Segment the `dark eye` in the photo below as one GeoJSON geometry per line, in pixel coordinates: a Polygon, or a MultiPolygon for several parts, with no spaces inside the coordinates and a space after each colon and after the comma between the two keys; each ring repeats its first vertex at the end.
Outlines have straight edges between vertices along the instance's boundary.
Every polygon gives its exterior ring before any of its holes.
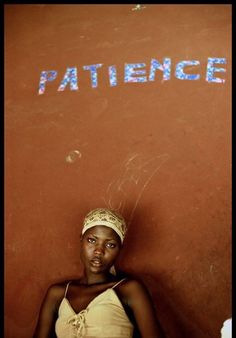
{"type": "Polygon", "coordinates": [[[95,244],[95,239],[90,237],[88,237],[87,240],[88,242],[93,244],[94,242],[95,244]]]}
{"type": "Polygon", "coordinates": [[[112,243],[108,243],[105,245],[109,248],[115,248],[116,246],[116,244],[112,243]]]}

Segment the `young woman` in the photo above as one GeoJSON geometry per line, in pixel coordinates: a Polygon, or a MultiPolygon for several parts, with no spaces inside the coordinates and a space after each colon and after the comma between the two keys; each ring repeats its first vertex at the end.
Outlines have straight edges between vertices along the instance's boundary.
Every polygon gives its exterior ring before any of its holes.
{"type": "Polygon", "coordinates": [[[85,218],[81,236],[81,244],[80,255],[84,268],[84,273],[80,279],[53,285],[49,288],[41,307],[38,321],[35,332],[34,338],[50,338],[54,337],[63,338],[81,337],[88,338],[132,338],[136,337],[149,338],[163,338],[164,336],[156,317],[154,308],[149,294],[144,286],[137,280],[130,278],[120,278],[115,273],[114,264],[122,246],[126,231],[126,225],[122,216],[115,212],[107,209],[94,209],[85,218]]]}

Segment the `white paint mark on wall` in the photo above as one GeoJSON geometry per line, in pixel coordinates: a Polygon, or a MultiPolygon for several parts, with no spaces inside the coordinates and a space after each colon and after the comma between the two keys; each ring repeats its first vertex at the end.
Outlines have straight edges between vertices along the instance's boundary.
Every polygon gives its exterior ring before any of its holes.
{"type": "Polygon", "coordinates": [[[128,224],[132,221],[133,216],[139,202],[144,192],[151,180],[161,167],[169,158],[169,154],[164,154],[156,156],[149,158],[140,154],[131,154],[128,159],[124,161],[121,165],[122,169],[120,176],[110,182],[103,197],[107,207],[111,209],[119,211],[122,214],[128,203],[130,203],[130,195],[134,201],[131,207],[131,212],[128,218],[128,224]]]}
{"type": "Polygon", "coordinates": [[[137,4],[134,8],[131,9],[134,10],[140,10],[146,8],[146,6],[142,6],[141,4],[137,4]]]}
{"type": "Polygon", "coordinates": [[[230,319],[225,320],[222,327],[221,332],[221,338],[232,338],[232,318],[228,318],[230,319]]]}
{"type": "Polygon", "coordinates": [[[69,163],[73,163],[80,158],[81,158],[82,155],[79,150],[74,150],[70,152],[66,157],[66,162],[69,163]]]}

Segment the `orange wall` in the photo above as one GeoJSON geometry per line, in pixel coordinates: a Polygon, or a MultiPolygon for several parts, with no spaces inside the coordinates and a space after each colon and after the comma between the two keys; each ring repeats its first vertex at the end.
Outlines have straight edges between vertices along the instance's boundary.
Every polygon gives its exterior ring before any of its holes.
{"type": "Polygon", "coordinates": [[[53,282],[78,276],[81,271],[79,256],[79,235],[83,217],[91,208],[107,206],[119,209],[130,222],[129,231],[119,265],[123,269],[138,275],[143,279],[152,294],[161,323],[169,338],[218,338],[223,321],[231,316],[231,5],[147,5],[140,10],[132,10],[135,5],[5,5],[5,250],[5,338],[31,338],[39,308],[47,286],[53,282]],[[124,78],[124,64],[129,63],[146,63],[145,73],[149,76],[151,58],[162,62],[163,58],[171,58],[171,74],[169,80],[163,81],[161,71],[157,71],[155,80],[142,83],[125,83],[124,78]],[[226,58],[227,64],[214,66],[225,68],[225,72],[216,72],[214,76],[225,79],[225,83],[212,83],[205,81],[208,57],[226,58]],[[200,74],[200,80],[181,80],[175,77],[175,65],[182,60],[198,60],[201,64],[184,68],[187,74],[200,74]],[[70,90],[69,84],[63,92],[57,90],[68,67],[77,67],[79,90],[70,90]],[[55,80],[46,83],[44,94],[38,95],[41,71],[54,70],[58,72],[55,80]],[[104,64],[98,71],[98,87],[92,89],[89,70],[84,70],[83,65],[104,64]],[[111,64],[117,67],[117,86],[109,86],[108,68],[111,64]]]}

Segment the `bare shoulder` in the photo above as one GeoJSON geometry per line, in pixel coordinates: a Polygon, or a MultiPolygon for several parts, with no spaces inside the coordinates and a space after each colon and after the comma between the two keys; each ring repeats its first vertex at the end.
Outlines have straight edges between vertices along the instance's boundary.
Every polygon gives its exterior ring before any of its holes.
{"type": "Polygon", "coordinates": [[[124,292],[129,294],[146,293],[147,293],[147,290],[144,284],[140,281],[136,279],[131,278],[127,278],[120,284],[119,288],[121,292],[124,292]]]}
{"type": "Polygon", "coordinates": [[[140,281],[136,279],[130,279],[125,280],[117,286],[118,288],[118,294],[123,304],[127,305],[131,311],[134,317],[141,337],[163,338],[164,334],[159,322],[157,319],[154,304],[151,295],[145,285],[140,281]]]}
{"type": "Polygon", "coordinates": [[[61,282],[63,283],[59,283],[50,285],[48,289],[45,297],[47,301],[52,302],[56,305],[59,303],[60,303],[64,296],[67,283],[68,282],[61,282]]]}
{"type": "Polygon", "coordinates": [[[116,288],[123,301],[128,305],[130,305],[135,302],[139,299],[143,299],[150,300],[150,295],[145,285],[140,281],[136,279],[131,278],[127,278],[121,283],[116,288]]]}
{"type": "Polygon", "coordinates": [[[65,294],[66,286],[68,282],[62,282],[64,283],[54,284],[48,287],[48,288],[43,301],[40,308],[38,320],[33,337],[35,338],[48,337],[54,337],[55,335],[54,326],[55,328],[55,322],[58,315],[58,311],[61,302],[65,294]]]}

